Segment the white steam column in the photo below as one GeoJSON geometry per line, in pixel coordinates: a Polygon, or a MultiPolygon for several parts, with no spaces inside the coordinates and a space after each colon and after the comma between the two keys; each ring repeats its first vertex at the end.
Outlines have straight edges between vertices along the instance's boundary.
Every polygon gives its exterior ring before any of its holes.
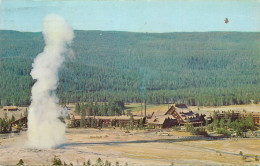
{"type": "Polygon", "coordinates": [[[1,17],[2,11],[1,13],[2,4],[2,0],[0,0],[0,31],[2,29],[1,24],[1,17]]]}
{"type": "Polygon", "coordinates": [[[31,74],[32,78],[37,80],[32,89],[31,104],[29,108],[28,123],[28,141],[29,147],[34,148],[46,149],[54,147],[61,144],[65,142],[65,124],[58,119],[60,115],[58,104],[58,99],[54,92],[58,85],[58,71],[63,62],[65,58],[64,55],[66,55],[73,39],[74,35],[72,27],[68,24],[64,18],[55,14],[51,14],[44,18],[43,23],[43,30],[42,32],[44,36],[45,44],[46,45],[43,52],[38,55],[34,60],[33,67],[31,74]]]}

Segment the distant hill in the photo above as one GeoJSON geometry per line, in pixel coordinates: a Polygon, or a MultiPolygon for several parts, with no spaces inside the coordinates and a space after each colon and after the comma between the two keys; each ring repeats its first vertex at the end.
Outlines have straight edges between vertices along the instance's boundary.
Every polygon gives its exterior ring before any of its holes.
{"type": "MultiPolygon", "coordinates": [[[[57,92],[61,103],[93,100],[94,101],[106,101],[114,99],[123,100],[127,102],[138,102],[142,101],[146,98],[149,103],[183,102],[189,105],[219,105],[240,104],[249,103],[251,99],[257,102],[260,97],[260,33],[238,32],[208,32],[176,33],[141,33],[98,31],[75,31],[75,38],[73,44],[74,58],[68,58],[59,74],[60,80],[57,92]]],[[[0,97],[1,105],[28,105],[30,102],[30,91],[34,81],[30,78],[31,64],[38,53],[42,52],[44,45],[44,41],[41,33],[20,32],[12,31],[0,31],[0,97]]]]}

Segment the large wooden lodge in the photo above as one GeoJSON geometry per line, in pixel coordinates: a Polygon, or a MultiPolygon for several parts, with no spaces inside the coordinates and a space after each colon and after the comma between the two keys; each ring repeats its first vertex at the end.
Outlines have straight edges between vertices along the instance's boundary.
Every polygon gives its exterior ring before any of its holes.
{"type": "MultiPolygon", "coordinates": [[[[200,114],[195,113],[191,110],[184,104],[176,104],[172,106],[171,106],[169,110],[168,110],[163,114],[158,114],[154,113],[151,115],[146,117],[144,116],[133,116],[135,126],[139,124],[141,119],[142,120],[143,120],[145,126],[149,126],[153,128],[170,128],[177,125],[183,125],[187,123],[197,126],[201,125],[204,121],[205,120],[198,115],[200,114]]],[[[86,116],[85,119],[86,126],[90,126],[90,124],[88,124],[88,119],[92,119],[91,120],[95,119],[97,122],[96,126],[102,127],[103,125],[108,126],[119,126],[121,122],[124,126],[129,126],[130,122],[130,116],[86,116]]],[[[71,120],[74,120],[75,127],[80,125],[81,116],[73,116],[72,115],[71,120]]]]}
{"type": "Polygon", "coordinates": [[[155,128],[170,128],[177,125],[181,125],[182,126],[187,123],[191,124],[195,126],[199,126],[200,125],[204,122],[204,118],[202,118],[198,115],[200,114],[195,113],[191,110],[184,104],[174,104],[176,105],[172,105],[169,110],[164,113],[164,115],[158,115],[153,113],[151,118],[147,118],[147,123],[155,128]]]}
{"type": "MultiPolygon", "coordinates": [[[[154,128],[170,128],[178,125],[182,126],[185,124],[191,124],[194,126],[199,126],[205,122],[205,118],[197,113],[195,113],[184,104],[174,104],[164,113],[160,114],[156,113],[146,116],[133,116],[133,121],[135,126],[139,125],[140,121],[143,122],[144,126],[148,126],[154,128]]],[[[85,118],[86,126],[91,126],[88,123],[88,119],[96,119],[96,127],[111,126],[118,126],[122,125],[126,127],[130,125],[130,116],[86,116],[85,118]]],[[[232,116],[234,119],[245,118],[249,116],[253,117],[255,125],[260,125],[260,112],[237,111],[233,111],[232,116]]],[[[27,117],[23,117],[11,123],[11,125],[17,125],[19,122],[23,124],[23,126],[27,126],[27,117]]],[[[75,126],[76,127],[80,125],[81,116],[71,116],[69,121],[74,120],[75,126]]],[[[227,118],[227,112],[222,111],[217,113],[217,119],[227,118]]],[[[14,110],[18,107],[5,107],[1,110],[8,111],[14,110]]]]}

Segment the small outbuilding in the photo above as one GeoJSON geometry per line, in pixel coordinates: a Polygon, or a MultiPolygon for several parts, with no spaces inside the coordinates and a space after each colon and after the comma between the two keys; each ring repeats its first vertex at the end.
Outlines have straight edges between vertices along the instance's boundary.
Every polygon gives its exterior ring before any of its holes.
{"type": "Polygon", "coordinates": [[[18,111],[19,110],[17,106],[5,106],[0,110],[5,111],[18,111]]]}

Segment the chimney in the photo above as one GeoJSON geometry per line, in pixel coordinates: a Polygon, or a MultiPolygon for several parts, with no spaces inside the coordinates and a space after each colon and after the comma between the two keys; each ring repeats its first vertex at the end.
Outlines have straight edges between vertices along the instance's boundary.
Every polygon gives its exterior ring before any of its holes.
{"type": "Polygon", "coordinates": [[[145,101],[144,106],[145,104],[144,108],[145,106],[144,111],[145,111],[144,115],[146,118],[146,98],[145,101]]]}

